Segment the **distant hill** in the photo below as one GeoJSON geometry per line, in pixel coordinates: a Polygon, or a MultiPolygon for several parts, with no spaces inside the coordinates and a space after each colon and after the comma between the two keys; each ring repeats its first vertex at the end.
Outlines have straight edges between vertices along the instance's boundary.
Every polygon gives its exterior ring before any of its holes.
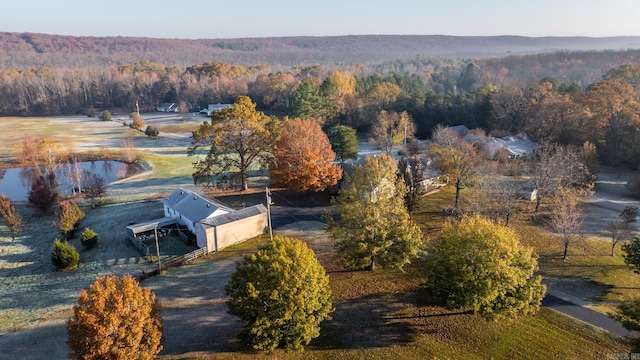
{"type": "Polygon", "coordinates": [[[565,51],[588,51],[640,49],[640,37],[533,37],[511,36],[455,36],[433,35],[368,35],[313,37],[281,37],[225,39],[164,39],[129,37],[82,37],[29,33],[18,33],[0,32],[0,69],[13,68],[17,69],[40,66],[59,67],[93,67],[116,66],[134,62],[144,59],[169,65],[186,66],[211,61],[221,61],[241,65],[254,65],[261,64],[289,66],[311,64],[356,63],[374,63],[418,56],[437,57],[483,58],[565,51]]]}

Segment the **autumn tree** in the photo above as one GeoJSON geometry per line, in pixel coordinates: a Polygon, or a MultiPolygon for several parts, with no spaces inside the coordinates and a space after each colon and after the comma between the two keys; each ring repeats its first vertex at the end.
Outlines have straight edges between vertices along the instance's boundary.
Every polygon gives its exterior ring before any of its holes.
{"type": "Polygon", "coordinates": [[[205,178],[213,174],[219,174],[229,171],[238,171],[242,181],[242,190],[248,190],[248,172],[251,166],[258,164],[265,164],[270,158],[272,148],[278,134],[278,121],[260,112],[255,110],[255,104],[246,95],[237,99],[233,107],[224,109],[219,112],[213,112],[209,122],[204,122],[192,135],[192,146],[188,148],[188,156],[198,155],[200,149],[208,149],[205,158],[194,162],[194,178],[205,178]]]}
{"type": "Polygon", "coordinates": [[[73,317],[67,321],[67,331],[70,338],[67,343],[72,352],[71,359],[154,359],[162,348],[161,342],[162,336],[162,323],[159,313],[159,306],[156,301],[155,294],[148,289],[142,288],[136,280],[128,275],[121,278],[114,276],[100,277],[80,293],[78,304],[73,307],[73,317]]]}
{"type": "Polygon", "coordinates": [[[12,239],[16,240],[15,239],[15,235],[19,233],[22,225],[22,218],[20,214],[15,207],[10,201],[4,194],[0,194],[0,216],[2,216],[4,224],[8,227],[12,235],[12,239]]]}
{"type": "Polygon", "coordinates": [[[130,127],[136,130],[141,130],[145,125],[145,123],[138,112],[131,112],[129,116],[132,120],[130,127]]]}
{"type": "Polygon", "coordinates": [[[456,189],[454,208],[458,208],[460,192],[464,187],[471,185],[476,181],[480,173],[480,165],[481,159],[473,145],[464,141],[456,132],[448,128],[437,127],[432,138],[432,144],[430,150],[434,157],[438,170],[442,173],[447,175],[454,184],[456,189]]]}
{"type": "Polygon", "coordinates": [[[336,116],[345,112],[349,98],[355,95],[356,79],[354,76],[338,71],[336,71],[329,74],[329,75],[322,85],[323,92],[325,93],[326,99],[327,107],[332,110],[330,115],[336,116]]]}
{"type": "Polygon", "coordinates": [[[488,319],[514,318],[518,316],[537,312],[547,289],[541,282],[541,277],[533,275],[538,270],[537,257],[531,248],[520,245],[518,234],[512,229],[495,224],[485,218],[464,216],[459,223],[448,221],[443,227],[441,235],[426,263],[426,291],[449,308],[469,309],[488,319]]]}
{"type": "Polygon", "coordinates": [[[568,248],[570,244],[581,238],[581,227],[584,220],[585,216],[581,203],[579,201],[579,195],[575,190],[567,189],[561,189],[553,198],[550,206],[551,214],[549,215],[548,224],[551,229],[560,235],[563,246],[563,261],[567,256],[568,248]]]}
{"type": "Polygon", "coordinates": [[[391,155],[393,147],[404,143],[408,138],[412,138],[415,132],[415,127],[410,115],[405,111],[400,113],[381,110],[371,126],[370,134],[370,142],[384,151],[387,155],[391,155]]]}
{"type": "Polygon", "coordinates": [[[300,350],[320,334],[320,322],[330,318],[329,314],[333,311],[331,290],[329,284],[329,278],[313,252],[304,242],[295,239],[276,237],[274,241],[261,248],[254,254],[245,256],[241,261],[236,263],[236,268],[225,288],[226,293],[229,297],[228,304],[229,313],[239,317],[245,325],[238,337],[247,346],[254,349],[270,352],[279,347],[292,350],[300,350]]]}
{"type": "Polygon", "coordinates": [[[298,191],[321,191],[336,184],[342,176],[342,172],[339,166],[333,163],[335,156],[327,137],[316,121],[295,119],[285,121],[279,137],[273,149],[273,160],[270,166],[270,176],[276,185],[286,187],[298,191]]]}
{"type": "Polygon", "coordinates": [[[65,200],[59,203],[60,210],[58,214],[59,219],[58,226],[59,229],[65,237],[68,239],[76,229],[80,221],[85,217],[85,213],[79,208],[75,202],[69,200],[65,200]]]}
{"type": "Polygon", "coordinates": [[[338,196],[334,202],[339,215],[337,219],[329,215],[324,216],[329,225],[327,230],[335,240],[335,246],[349,268],[374,270],[376,263],[386,268],[402,269],[422,248],[422,234],[420,228],[412,221],[403,201],[407,190],[403,180],[399,175],[396,161],[385,154],[374,158],[368,156],[362,164],[354,166],[350,174],[348,174],[338,196]]]}
{"type": "Polygon", "coordinates": [[[356,130],[346,125],[338,125],[329,129],[328,138],[332,148],[340,162],[344,164],[344,161],[349,159],[356,160],[358,156],[358,142],[356,132],[356,130]]]}
{"type": "Polygon", "coordinates": [[[41,179],[37,179],[32,185],[29,192],[28,199],[29,203],[36,207],[37,210],[42,214],[46,214],[56,202],[58,197],[57,192],[53,190],[50,186],[41,179]]]}

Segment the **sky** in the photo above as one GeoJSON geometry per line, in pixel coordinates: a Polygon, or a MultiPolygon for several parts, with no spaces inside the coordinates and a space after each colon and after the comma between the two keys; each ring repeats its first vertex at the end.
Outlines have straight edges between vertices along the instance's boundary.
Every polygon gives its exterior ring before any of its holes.
{"type": "Polygon", "coordinates": [[[553,36],[584,36],[595,37],[618,36],[640,36],[640,0],[384,0],[317,0],[313,1],[275,0],[171,0],[110,0],[102,1],[80,0],[12,0],[4,3],[0,12],[0,31],[41,33],[82,36],[123,36],[165,38],[198,39],[288,36],[326,36],[375,34],[480,36],[503,35],[517,35],[534,37],[553,36]]]}

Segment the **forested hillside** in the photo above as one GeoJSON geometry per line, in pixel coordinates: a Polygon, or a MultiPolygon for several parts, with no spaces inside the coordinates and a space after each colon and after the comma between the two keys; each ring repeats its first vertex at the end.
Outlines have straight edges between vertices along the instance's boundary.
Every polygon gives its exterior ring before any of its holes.
{"type": "Polygon", "coordinates": [[[243,65],[268,64],[274,66],[286,66],[343,63],[373,63],[417,56],[433,56],[473,58],[498,57],[560,51],[579,51],[622,50],[640,48],[640,37],[612,37],[600,38],[578,37],[548,37],[538,38],[515,36],[465,36],[419,35],[373,35],[314,37],[290,37],[223,39],[203,39],[199,40],[120,37],[81,37],[28,33],[14,33],[0,32],[0,68],[20,69],[40,66],[55,67],[90,67],[117,66],[146,59],[172,66],[185,66],[210,61],[220,61],[243,65]]]}
{"type": "MultiPolygon", "coordinates": [[[[162,102],[174,102],[182,112],[199,109],[213,103],[232,103],[240,96],[248,95],[260,110],[273,115],[315,119],[326,127],[340,124],[356,128],[362,135],[372,129],[374,121],[385,114],[406,113],[414,124],[417,137],[427,139],[436,125],[464,125],[496,134],[526,133],[535,140],[579,146],[589,142],[606,162],[638,166],[640,147],[637,137],[640,133],[640,50],[566,51],[484,58],[467,58],[448,56],[403,56],[421,41],[444,51],[449,44],[468,45],[469,50],[488,43],[487,48],[497,49],[499,40],[507,47],[517,44],[560,46],[562,38],[533,39],[512,37],[475,38],[389,36],[363,36],[327,38],[277,38],[222,40],[172,40],[117,38],[80,38],[5,33],[1,44],[7,51],[0,55],[1,59],[37,59],[38,66],[0,68],[0,115],[43,116],[74,114],[96,115],[103,110],[129,113],[138,107],[143,111],[153,111],[162,102]],[[205,46],[213,53],[237,56],[238,62],[195,56],[205,46]],[[363,56],[364,61],[330,62],[335,54],[363,56]],[[65,62],[68,56],[82,60],[78,66],[65,62]],[[175,54],[181,54],[187,65],[176,65],[175,54]],[[383,53],[389,56],[397,50],[394,60],[381,61],[383,53]],[[290,67],[273,60],[289,57],[290,67]],[[148,55],[154,55],[166,62],[149,60],[148,55]],[[299,60],[295,54],[304,54],[309,61],[299,60]],[[265,60],[244,66],[262,56],[265,60]],[[381,55],[368,57],[367,51],[381,55]]],[[[584,44],[607,44],[604,39],[579,38],[584,44]]],[[[614,38],[627,44],[636,38],[614,38]]]]}

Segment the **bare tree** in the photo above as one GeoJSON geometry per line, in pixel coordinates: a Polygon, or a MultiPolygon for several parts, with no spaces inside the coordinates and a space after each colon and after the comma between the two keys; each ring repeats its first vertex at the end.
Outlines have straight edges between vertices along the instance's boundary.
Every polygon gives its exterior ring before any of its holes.
{"type": "Polygon", "coordinates": [[[582,237],[581,228],[585,215],[580,204],[578,194],[575,190],[565,189],[561,189],[556,193],[552,199],[551,208],[551,214],[548,223],[549,227],[554,231],[560,234],[564,249],[563,256],[563,260],[566,259],[569,245],[582,237]]]}
{"type": "Polygon", "coordinates": [[[627,206],[615,219],[611,220],[607,228],[612,241],[611,256],[615,256],[615,247],[619,242],[632,239],[634,231],[633,223],[637,221],[636,217],[638,213],[636,206],[627,206]]]}
{"type": "Polygon", "coordinates": [[[529,170],[531,179],[537,191],[535,212],[538,213],[540,205],[543,199],[554,195],[563,189],[570,188],[587,192],[593,188],[594,180],[594,176],[590,172],[586,165],[582,162],[580,154],[577,149],[556,144],[546,144],[538,152],[536,160],[532,161],[529,170]]]}
{"type": "Polygon", "coordinates": [[[477,152],[476,148],[470,143],[465,142],[456,132],[447,128],[439,127],[434,132],[432,140],[433,143],[430,149],[435,158],[439,171],[447,175],[454,182],[456,189],[456,194],[454,207],[458,208],[460,194],[460,190],[467,186],[472,185],[477,179],[480,174],[481,159],[477,152]]]}
{"type": "Polygon", "coordinates": [[[133,137],[131,136],[126,136],[121,139],[122,153],[122,160],[127,163],[133,163],[137,158],[137,152],[138,150],[133,137]]]}
{"type": "Polygon", "coordinates": [[[85,196],[91,203],[93,209],[98,203],[102,202],[102,197],[106,194],[107,186],[106,182],[104,178],[97,174],[91,174],[86,176],[85,191],[85,196]]]}

